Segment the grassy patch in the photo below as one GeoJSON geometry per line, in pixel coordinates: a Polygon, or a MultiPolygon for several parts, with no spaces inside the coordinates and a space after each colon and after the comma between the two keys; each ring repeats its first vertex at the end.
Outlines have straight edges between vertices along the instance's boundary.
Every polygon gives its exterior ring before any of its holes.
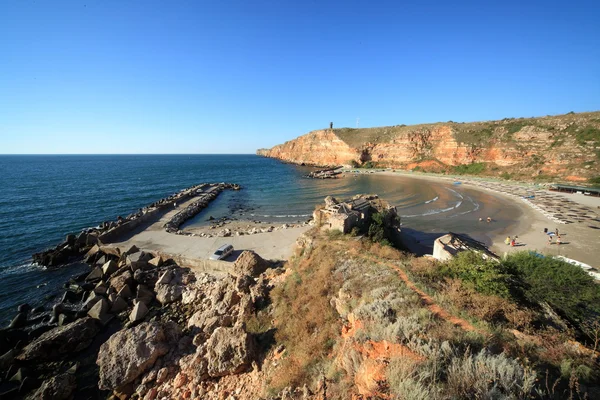
{"type": "Polygon", "coordinates": [[[480,174],[486,170],[486,163],[481,162],[479,163],[475,163],[458,165],[454,167],[454,173],[463,175],[476,175],[480,174]]]}

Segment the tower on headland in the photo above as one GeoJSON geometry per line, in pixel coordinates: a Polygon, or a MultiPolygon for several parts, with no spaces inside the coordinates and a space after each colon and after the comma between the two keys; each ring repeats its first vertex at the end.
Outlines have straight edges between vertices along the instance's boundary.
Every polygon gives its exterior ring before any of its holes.
{"type": "Polygon", "coordinates": [[[330,122],[330,128],[332,131],[333,127],[333,122],[330,122]]]}

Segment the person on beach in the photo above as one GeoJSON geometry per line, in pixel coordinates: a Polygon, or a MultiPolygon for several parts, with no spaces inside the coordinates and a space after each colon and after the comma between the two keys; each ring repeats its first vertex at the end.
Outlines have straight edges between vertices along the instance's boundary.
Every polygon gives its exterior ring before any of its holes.
{"type": "Polygon", "coordinates": [[[557,245],[560,245],[561,243],[561,239],[560,235],[557,234],[557,245]]]}
{"type": "Polygon", "coordinates": [[[488,216],[486,220],[487,220],[488,224],[489,223],[492,221],[491,217],[488,216]]]}
{"type": "Polygon", "coordinates": [[[514,247],[516,244],[516,240],[514,237],[511,241],[510,245],[512,246],[510,247],[514,247]]]}
{"type": "Polygon", "coordinates": [[[555,228],[555,235],[559,236],[557,235],[559,235],[559,231],[558,228],[555,228]]]}
{"type": "Polygon", "coordinates": [[[505,244],[510,245],[511,241],[511,237],[510,236],[506,236],[508,237],[505,239],[505,244]]]}
{"type": "Polygon", "coordinates": [[[548,244],[552,245],[550,244],[552,244],[552,240],[553,236],[551,235],[549,235],[548,238],[548,244]]]}

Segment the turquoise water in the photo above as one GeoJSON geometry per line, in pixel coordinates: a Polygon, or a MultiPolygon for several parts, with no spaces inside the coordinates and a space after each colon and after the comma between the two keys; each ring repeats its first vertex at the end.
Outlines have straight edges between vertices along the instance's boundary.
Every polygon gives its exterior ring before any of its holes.
{"type": "Polygon", "coordinates": [[[47,303],[69,277],[84,270],[85,266],[74,265],[49,272],[31,264],[31,254],[55,245],[68,234],[129,213],[191,185],[204,182],[231,182],[241,184],[244,189],[238,192],[226,192],[189,224],[204,224],[209,216],[233,216],[239,218],[277,223],[303,221],[309,218],[315,206],[328,194],[342,198],[358,193],[376,193],[398,207],[404,226],[430,233],[449,231],[467,232],[482,240],[487,240],[491,234],[499,234],[515,217],[515,211],[493,197],[453,185],[435,184],[410,178],[366,175],[350,176],[336,180],[314,180],[302,178],[310,169],[281,163],[275,160],[251,155],[63,155],[59,156],[0,156],[0,232],[0,324],[4,325],[15,314],[17,304],[28,302],[33,305],[47,303]],[[477,218],[490,215],[499,222],[492,227],[478,223],[477,218]]]}

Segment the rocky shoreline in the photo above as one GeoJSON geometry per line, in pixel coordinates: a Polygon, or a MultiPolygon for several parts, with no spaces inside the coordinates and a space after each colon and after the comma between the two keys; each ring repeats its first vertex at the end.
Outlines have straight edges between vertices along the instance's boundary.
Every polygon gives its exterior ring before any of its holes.
{"type": "Polygon", "coordinates": [[[250,251],[243,252],[225,278],[220,279],[208,274],[197,274],[185,268],[181,268],[172,260],[166,260],[134,247],[123,251],[117,248],[94,245],[84,256],[92,271],[69,280],[60,301],[49,310],[21,305],[9,327],[0,331],[0,398],[60,399],[107,396],[112,392],[119,398],[175,398],[187,392],[186,398],[193,393],[185,388],[191,382],[196,391],[206,390],[220,378],[248,371],[257,356],[256,338],[245,331],[245,322],[268,296],[270,276],[283,272],[250,251]]]}

